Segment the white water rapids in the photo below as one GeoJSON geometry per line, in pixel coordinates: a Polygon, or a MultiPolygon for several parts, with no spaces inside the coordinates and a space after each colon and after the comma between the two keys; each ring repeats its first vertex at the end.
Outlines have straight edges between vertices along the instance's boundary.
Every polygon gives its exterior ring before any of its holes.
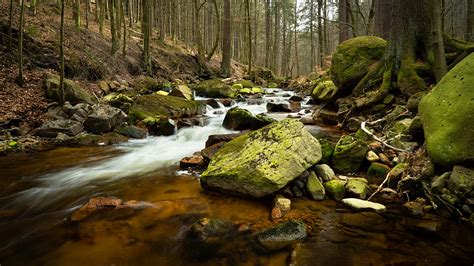
{"type": "MultiPolygon", "coordinates": [[[[11,207],[23,210],[23,213],[37,213],[45,210],[60,201],[71,193],[78,194],[90,194],[108,183],[127,177],[137,176],[154,171],[160,168],[178,164],[180,159],[204,148],[208,136],[214,134],[224,134],[233,132],[222,127],[222,122],[228,108],[222,106],[217,111],[208,105],[206,114],[210,122],[204,127],[197,126],[179,129],[176,134],[171,136],[151,136],[142,140],[132,140],[126,143],[115,146],[115,148],[121,150],[123,154],[94,163],[81,165],[60,171],[47,174],[34,178],[36,185],[30,188],[9,196],[7,200],[8,204],[7,208],[11,207]]],[[[247,102],[238,102],[236,105],[248,110],[255,115],[266,112],[266,103],[270,101],[277,103],[286,102],[293,93],[279,90],[275,90],[274,96],[266,96],[254,105],[247,102]]],[[[204,101],[204,98],[197,98],[204,101]]]]}

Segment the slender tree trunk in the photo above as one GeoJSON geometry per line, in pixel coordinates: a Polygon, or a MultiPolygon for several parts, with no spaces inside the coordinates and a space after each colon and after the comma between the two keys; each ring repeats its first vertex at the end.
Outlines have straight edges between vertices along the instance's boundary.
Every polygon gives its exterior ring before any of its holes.
{"type": "Polygon", "coordinates": [[[314,0],[311,0],[310,5],[310,49],[310,58],[311,56],[310,63],[310,71],[313,71],[315,64],[315,51],[314,32],[314,0]]]}
{"type": "Polygon", "coordinates": [[[150,24],[151,0],[142,0],[142,23],[143,43],[144,41],[143,50],[143,55],[144,67],[146,71],[150,76],[152,72],[151,58],[150,55],[150,31],[151,33],[150,24]]]}
{"type": "Polygon", "coordinates": [[[322,24],[322,17],[321,12],[323,7],[322,6],[322,0],[318,0],[318,44],[319,48],[318,57],[318,65],[321,67],[323,67],[324,49],[323,31],[322,24]]]}
{"type": "Polygon", "coordinates": [[[121,1],[121,13],[123,29],[123,39],[122,52],[122,56],[124,57],[126,56],[126,52],[127,34],[127,25],[124,12],[124,1],[125,0],[121,1]]]}
{"type": "Polygon", "coordinates": [[[65,101],[64,90],[64,18],[65,0],[61,0],[61,12],[60,33],[60,94],[59,101],[61,105],[63,105],[65,101]]]}
{"type": "Polygon", "coordinates": [[[339,10],[339,43],[341,43],[348,39],[349,39],[349,33],[350,31],[348,17],[348,12],[347,7],[346,0],[339,0],[338,8],[339,10]]]}
{"type": "Polygon", "coordinates": [[[19,69],[18,82],[21,87],[23,87],[24,83],[23,68],[23,38],[24,18],[24,4],[25,0],[19,0],[21,1],[20,12],[19,31],[19,58],[18,56],[19,64],[19,69]]]}
{"type": "Polygon", "coordinates": [[[373,35],[374,33],[374,28],[373,28],[375,12],[375,4],[376,0],[372,0],[369,12],[368,20],[367,25],[367,30],[366,34],[369,35],[373,35]]]}
{"type": "Polygon", "coordinates": [[[86,9],[85,16],[86,22],[85,26],[87,30],[89,27],[89,18],[90,4],[90,0],[85,0],[86,2],[86,9]]]}
{"type": "MultiPolygon", "coordinates": [[[[111,32],[112,41],[111,46],[111,52],[114,56],[116,52],[117,52],[119,48],[117,36],[117,31],[116,27],[117,27],[116,23],[114,7],[114,2],[119,0],[108,0],[109,5],[108,9],[109,9],[110,22],[111,32]]],[[[75,0],[77,1],[79,0],[75,0]]]]}
{"type": "Polygon", "coordinates": [[[12,49],[12,38],[13,40],[12,28],[13,10],[13,0],[10,0],[9,9],[9,28],[8,45],[8,50],[11,51],[12,49]]]}
{"type": "Polygon", "coordinates": [[[271,18],[270,13],[270,0],[266,0],[265,3],[265,67],[268,68],[270,64],[271,40],[271,36],[270,19],[271,18]]]}
{"type": "Polygon", "coordinates": [[[474,0],[467,0],[467,17],[466,24],[467,22],[466,29],[467,33],[466,36],[466,40],[471,42],[474,41],[474,0]]]}
{"type": "Polygon", "coordinates": [[[38,0],[31,0],[30,3],[30,10],[32,11],[33,15],[36,15],[37,11],[37,8],[38,0]]]}
{"type": "Polygon", "coordinates": [[[274,8],[275,8],[274,12],[275,16],[274,33],[273,55],[272,66],[272,70],[273,70],[277,73],[279,73],[279,63],[278,65],[280,54],[280,36],[281,38],[280,29],[280,15],[281,5],[280,0],[275,0],[274,8]]]}
{"type": "Polygon", "coordinates": [[[294,36],[295,54],[295,60],[297,75],[298,77],[300,74],[299,64],[298,45],[298,34],[297,30],[298,26],[298,18],[297,3],[295,0],[294,9],[294,18],[295,16],[294,25],[294,36]]]}
{"type": "Polygon", "coordinates": [[[224,2],[223,9],[224,7],[223,22],[223,53],[221,65],[223,77],[229,77],[231,74],[231,38],[232,34],[231,29],[231,23],[230,4],[230,0],[223,0],[224,2]]]}
{"type": "Polygon", "coordinates": [[[216,13],[216,19],[217,27],[216,25],[217,31],[216,29],[216,34],[213,46],[211,50],[208,54],[206,60],[209,61],[213,58],[212,57],[215,53],[218,47],[220,38],[220,14],[217,2],[216,0],[212,0],[215,13],[216,13]]]}
{"type": "Polygon", "coordinates": [[[431,0],[429,4],[431,8],[431,28],[432,36],[431,34],[433,48],[434,58],[433,70],[435,75],[436,81],[439,82],[443,76],[447,73],[447,69],[443,36],[441,20],[442,15],[441,12],[441,4],[440,0],[431,0]]]}
{"type": "Polygon", "coordinates": [[[75,25],[79,30],[81,26],[80,11],[80,0],[73,0],[73,17],[75,24],[75,25]]]}
{"type": "Polygon", "coordinates": [[[106,0],[96,0],[99,4],[100,8],[99,15],[99,30],[102,35],[103,33],[104,24],[105,10],[105,5],[106,7],[105,1],[108,1],[106,0]]]}
{"type": "Polygon", "coordinates": [[[250,7],[250,0],[245,0],[246,4],[247,25],[248,31],[248,55],[249,53],[248,62],[248,73],[250,74],[252,70],[252,35],[251,26],[250,7]]]}

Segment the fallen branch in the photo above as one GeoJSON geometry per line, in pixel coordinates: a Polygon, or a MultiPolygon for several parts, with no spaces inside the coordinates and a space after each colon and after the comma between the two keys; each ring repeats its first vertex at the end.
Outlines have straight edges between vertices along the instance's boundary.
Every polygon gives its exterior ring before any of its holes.
{"type": "Polygon", "coordinates": [[[390,171],[386,176],[386,178],[384,180],[379,186],[374,193],[371,194],[367,200],[369,200],[379,192],[381,191],[383,186],[390,180],[390,171]]]}
{"type": "Polygon", "coordinates": [[[375,140],[379,142],[383,145],[394,150],[401,152],[408,152],[410,151],[406,150],[399,148],[393,146],[387,143],[378,137],[367,129],[366,126],[367,123],[371,125],[373,125],[382,121],[384,120],[382,119],[378,119],[378,120],[371,122],[369,122],[365,121],[361,123],[361,129],[375,140]]]}

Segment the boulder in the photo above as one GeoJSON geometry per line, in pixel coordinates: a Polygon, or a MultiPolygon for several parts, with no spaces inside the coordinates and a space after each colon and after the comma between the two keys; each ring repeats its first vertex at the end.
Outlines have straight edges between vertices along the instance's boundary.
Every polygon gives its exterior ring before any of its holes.
{"type": "Polygon", "coordinates": [[[282,103],[273,103],[269,102],[268,104],[267,102],[266,108],[268,112],[292,112],[292,110],[289,105],[290,104],[282,103]]]}
{"type": "Polygon", "coordinates": [[[146,138],[147,134],[147,131],[141,128],[134,126],[123,126],[118,129],[117,132],[118,133],[131,138],[140,139],[146,138]]]}
{"type": "Polygon", "coordinates": [[[167,95],[183,98],[189,100],[193,100],[193,94],[190,88],[186,85],[178,85],[167,95]]]}
{"type": "Polygon", "coordinates": [[[311,96],[315,102],[329,102],[334,100],[336,95],[338,91],[338,87],[330,80],[325,80],[327,81],[323,81],[319,82],[312,92],[311,96]]]}
{"type": "Polygon", "coordinates": [[[131,107],[129,113],[130,116],[138,120],[142,120],[151,117],[163,116],[175,118],[195,116],[204,113],[205,105],[201,103],[184,99],[179,97],[171,96],[167,96],[156,94],[150,94],[137,97],[134,103],[131,107]]]}
{"type": "Polygon", "coordinates": [[[352,178],[347,181],[345,188],[346,188],[346,192],[348,196],[357,198],[362,199],[366,199],[367,196],[369,192],[368,180],[361,178],[352,178]]]}
{"type": "Polygon", "coordinates": [[[261,232],[256,234],[255,238],[257,243],[262,248],[266,251],[275,251],[283,249],[292,245],[296,243],[304,241],[307,237],[306,225],[302,221],[296,220],[290,220],[290,221],[277,225],[261,232]]]}
{"type": "Polygon", "coordinates": [[[333,153],[332,160],[333,165],[334,169],[342,173],[351,173],[357,171],[365,158],[368,148],[366,144],[352,135],[348,135],[341,137],[337,143],[333,153]]]}
{"type": "Polygon", "coordinates": [[[327,195],[331,198],[336,200],[340,200],[344,198],[345,192],[345,182],[341,180],[335,180],[337,179],[324,183],[323,185],[327,195]]]}
{"type": "Polygon", "coordinates": [[[371,210],[377,212],[384,212],[386,211],[386,207],[384,205],[377,203],[365,200],[363,200],[355,198],[346,198],[341,201],[348,206],[357,210],[371,210]]]}
{"type": "Polygon", "coordinates": [[[341,43],[336,49],[332,57],[331,68],[330,67],[331,79],[338,88],[350,93],[359,81],[365,76],[368,71],[370,66],[381,59],[385,52],[387,46],[387,42],[380,38],[372,36],[363,36],[350,39],[341,43]]]}
{"type": "Polygon", "coordinates": [[[433,162],[445,166],[452,166],[458,164],[471,165],[474,161],[474,122],[474,93],[472,86],[474,83],[474,53],[471,53],[446,74],[441,80],[421,101],[419,105],[419,112],[423,126],[427,150],[429,155],[433,162]]]}
{"type": "Polygon", "coordinates": [[[235,130],[258,129],[271,123],[276,121],[264,115],[260,115],[254,116],[250,111],[238,107],[234,107],[227,112],[223,122],[223,127],[227,129],[235,130]]]}
{"type": "Polygon", "coordinates": [[[114,92],[104,96],[102,99],[103,100],[110,105],[114,107],[119,108],[127,113],[130,108],[133,102],[132,98],[124,94],[116,92],[114,92]]]}
{"type": "Polygon", "coordinates": [[[186,234],[186,238],[188,242],[187,250],[195,257],[203,257],[208,256],[215,253],[220,247],[224,245],[235,232],[236,231],[232,223],[228,222],[228,221],[216,218],[201,218],[192,225],[189,230],[186,234]]]}
{"type": "Polygon", "coordinates": [[[323,182],[327,182],[331,180],[336,179],[336,176],[334,172],[329,165],[325,164],[319,164],[314,167],[314,170],[317,176],[322,179],[323,182]]]}
{"type": "Polygon", "coordinates": [[[379,184],[384,180],[391,169],[386,165],[381,163],[373,162],[369,167],[367,171],[367,177],[370,182],[375,184],[379,184]]]}
{"type": "Polygon", "coordinates": [[[451,175],[447,181],[447,185],[450,191],[452,191],[456,196],[460,197],[464,197],[471,194],[474,190],[474,170],[472,169],[461,166],[454,166],[451,175]]]}
{"type": "Polygon", "coordinates": [[[100,134],[112,131],[117,128],[125,122],[127,118],[127,115],[117,108],[107,105],[101,104],[92,106],[91,112],[83,123],[86,130],[95,134],[100,134]]]}
{"type": "Polygon", "coordinates": [[[197,95],[200,96],[218,98],[234,98],[238,95],[238,90],[218,79],[210,79],[212,80],[207,80],[191,86],[192,89],[195,90],[197,95]]]}
{"type": "Polygon", "coordinates": [[[244,134],[244,132],[240,132],[242,133],[221,134],[217,134],[211,135],[210,134],[205,144],[205,147],[209,147],[222,142],[228,142],[244,134]]]}
{"type": "Polygon", "coordinates": [[[315,200],[323,200],[325,196],[325,190],[323,185],[314,172],[311,172],[310,176],[308,178],[306,185],[306,189],[310,197],[315,200]]]}
{"type": "MultiPolygon", "coordinates": [[[[91,94],[90,94],[73,81],[68,79],[64,79],[64,97],[65,101],[69,101],[72,105],[81,102],[85,102],[89,104],[94,104],[94,99],[91,94]]],[[[48,98],[53,99],[51,100],[59,101],[60,97],[60,77],[54,74],[48,73],[46,77],[46,84],[47,94],[48,98]]]]}
{"type": "Polygon", "coordinates": [[[248,196],[258,198],[279,190],[303,173],[307,169],[318,162],[321,158],[321,151],[319,142],[307,131],[302,123],[296,120],[284,119],[252,132],[238,137],[224,145],[213,157],[207,169],[201,176],[201,183],[204,188],[215,189],[227,193],[240,196],[248,196]]]}
{"type": "Polygon", "coordinates": [[[168,118],[164,117],[160,117],[156,118],[149,117],[143,120],[143,121],[148,128],[148,130],[151,135],[162,136],[167,136],[174,135],[175,131],[175,128],[174,121],[168,118]]]}
{"type": "Polygon", "coordinates": [[[220,142],[205,148],[201,150],[201,154],[206,161],[209,162],[217,151],[227,142],[220,142]]]}
{"type": "Polygon", "coordinates": [[[74,136],[84,130],[82,123],[73,120],[67,119],[61,119],[59,120],[54,120],[45,122],[44,124],[35,131],[35,135],[42,137],[52,138],[56,138],[59,133],[65,134],[69,136],[74,136]]]}

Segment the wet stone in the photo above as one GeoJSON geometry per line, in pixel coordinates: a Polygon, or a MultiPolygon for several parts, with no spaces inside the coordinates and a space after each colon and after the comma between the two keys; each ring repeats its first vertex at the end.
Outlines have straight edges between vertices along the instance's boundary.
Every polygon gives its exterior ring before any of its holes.
{"type": "Polygon", "coordinates": [[[306,225],[302,221],[296,220],[290,220],[290,221],[283,223],[277,225],[261,232],[257,233],[255,237],[257,244],[265,251],[275,251],[283,249],[288,247],[296,243],[304,241],[307,237],[306,225]]]}

